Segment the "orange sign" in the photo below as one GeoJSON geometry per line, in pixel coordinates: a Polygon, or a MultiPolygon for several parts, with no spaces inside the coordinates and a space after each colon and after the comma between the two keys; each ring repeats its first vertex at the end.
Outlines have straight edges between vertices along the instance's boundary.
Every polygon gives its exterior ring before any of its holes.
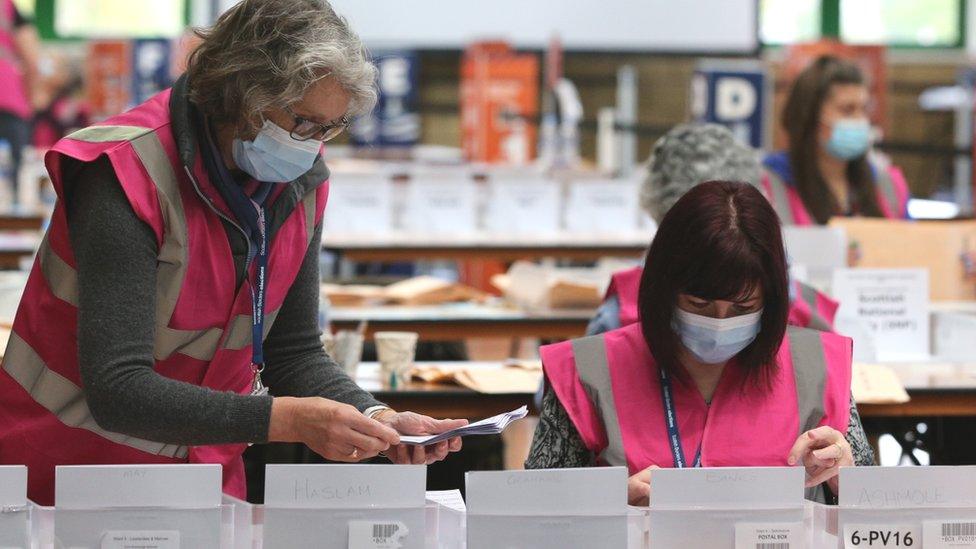
{"type": "Polygon", "coordinates": [[[538,98],[539,60],[535,55],[514,53],[508,44],[501,42],[481,42],[467,48],[462,60],[460,94],[462,137],[462,147],[468,161],[495,163],[524,164],[534,158],[537,127],[535,121],[538,114],[538,98]]]}
{"type": "Polygon", "coordinates": [[[130,100],[131,80],[131,42],[119,40],[90,41],[88,48],[86,74],[87,96],[94,120],[100,120],[122,112],[128,108],[130,100]]]}

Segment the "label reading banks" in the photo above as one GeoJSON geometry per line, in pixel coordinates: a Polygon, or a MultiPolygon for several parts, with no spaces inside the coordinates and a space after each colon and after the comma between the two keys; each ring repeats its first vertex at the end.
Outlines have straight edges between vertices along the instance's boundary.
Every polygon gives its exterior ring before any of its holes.
{"type": "Polygon", "coordinates": [[[898,361],[923,359],[929,355],[929,282],[928,271],[924,269],[837,269],[834,274],[832,293],[841,304],[838,316],[857,317],[873,335],[880,361],[898,361]]]}

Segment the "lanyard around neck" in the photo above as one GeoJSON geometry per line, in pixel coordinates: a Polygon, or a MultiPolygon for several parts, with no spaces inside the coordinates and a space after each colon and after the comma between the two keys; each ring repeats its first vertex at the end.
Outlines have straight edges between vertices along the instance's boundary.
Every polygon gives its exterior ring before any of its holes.
{"type": "MultiPolygon", "coordinates": [[[[659,365],[661,393],[669,442],[674,461],[675,468],[683,468],[687,467],[683,448],[681,442],[681,437],[678,425],[676,409],[670,377],[665,369],[659,365]]],[[[692,466],[693,467],[701,467],[701,442],[700,440],[692,466]]]]}

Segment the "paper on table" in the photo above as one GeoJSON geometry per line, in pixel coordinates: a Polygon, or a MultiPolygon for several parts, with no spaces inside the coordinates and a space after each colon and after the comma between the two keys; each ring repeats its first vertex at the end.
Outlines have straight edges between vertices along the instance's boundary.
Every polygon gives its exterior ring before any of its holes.
{"type": "Polygon", "coordinates": [[[854,363],[852,375],[852,392],[856,403],[875,404],[900,403],[908,402],[910,398],[897,374],[890,367],[880,364],[866,364],[854,363]]]}
{"type": "Polygon", "coordinates": [[[454,490],[426,491],[426,501],[433,502],[445,507],[462,513],[466,513],[466,505],[459,489],[454,490]]]}
{"type": "Polygon", "coordinates": [[[400,443],[411,445],[431,445],[458,436],[499,434],[512,422],[524,418],[527,414],[527,407],[523,406],[515,410],[478,421],[463,427],[435,435],[418,436],[410,435],[400,435],[400,443]]]}
{"type": "Polygon", "coordinates": [[[542,379],[542,369],[540,361],[519,361],[494,368],[451,368],[438,365],[423,365],[415,366],[410,372],[409,377],[427,383],[456,383],[477,392],[492,394],[509,393],[535,393],[538,389],[542,379]]]}

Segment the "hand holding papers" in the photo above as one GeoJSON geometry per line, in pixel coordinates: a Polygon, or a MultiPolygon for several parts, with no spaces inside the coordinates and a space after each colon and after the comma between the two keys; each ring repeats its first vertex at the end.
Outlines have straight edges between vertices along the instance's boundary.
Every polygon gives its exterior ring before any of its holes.
{"type": "Polygon", "coordinates": [[[419,436],[401,435],[400,440],[402,444],[427,446],[459,436],[497,434],[501,433],[511,422],[524,418],[527,414],[527,407],[523,406],[516,410],[498,415],[449,431],[434,435],[419,436]]]}

